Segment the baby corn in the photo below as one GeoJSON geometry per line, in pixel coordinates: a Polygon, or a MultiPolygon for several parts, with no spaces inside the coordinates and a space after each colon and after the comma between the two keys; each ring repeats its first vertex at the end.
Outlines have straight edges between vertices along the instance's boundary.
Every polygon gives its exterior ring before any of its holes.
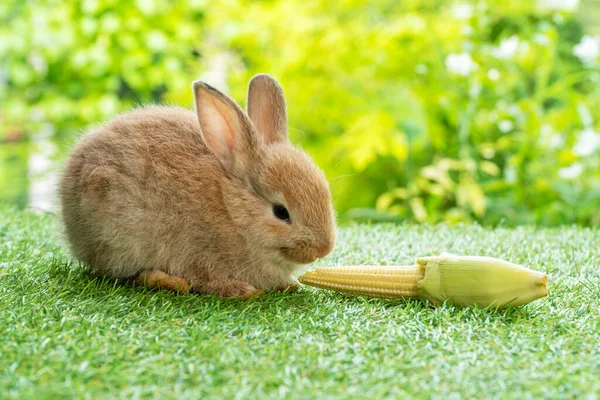
{"type": "Polygon", "coordinates": [[[456,256],[445,252],[436,257],[419,257],[415,266],[390,266],[340,267],[320,268],[306,273],[299,278],[301,283],[321,288],[385,298],[418,298],[429,301],[434,304],[440,304],[447,300],[461,306],[472,305],[489,306],[501,308],[522,305],[547,295],[546,287],[547,279],[546,275],[515,264],[489,257],[465,256],[456,256]]]}

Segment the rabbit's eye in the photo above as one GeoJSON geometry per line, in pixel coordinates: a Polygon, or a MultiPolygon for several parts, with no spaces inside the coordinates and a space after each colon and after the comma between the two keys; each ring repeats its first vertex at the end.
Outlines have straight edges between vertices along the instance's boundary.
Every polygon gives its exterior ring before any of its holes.
{"type": "Polygon", "coordinates": [[[290,223],[290,218],[288,210],[282,205],[278,204],[277,204],[273,206],[273,214],[279,219],[284,221],[288,223],[290,223]]]}

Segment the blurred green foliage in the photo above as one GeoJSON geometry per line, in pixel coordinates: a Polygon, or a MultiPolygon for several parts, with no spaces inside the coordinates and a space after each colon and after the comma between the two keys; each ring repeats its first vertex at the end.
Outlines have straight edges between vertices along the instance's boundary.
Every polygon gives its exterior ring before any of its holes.
{"type": "Polygon", "coordinates": [[[163,102],[191,106],[190,82],[212,67],[214,58],[226,55],[227,82],[232,96],[243,104],[247,82],[254,73],[268,72],[280,80],[288,100],[291,140],[306,149],[327,172],[340,216],[369,219],[498,223],[510,224],[535,223],[550,225],[565,223],[600,224],[600,72],[596,37],[587,36],[575,13],[536,7],[534,2],[500,1],[385,0],[381,1],[349,0],[334,2],[322,0],[255,1],[153,0],[30,1],[4,0],[0,5],[0,136],[33,131],[50,122],[61,136],[70,137],[79,130],[142,102],[163,102]]]}

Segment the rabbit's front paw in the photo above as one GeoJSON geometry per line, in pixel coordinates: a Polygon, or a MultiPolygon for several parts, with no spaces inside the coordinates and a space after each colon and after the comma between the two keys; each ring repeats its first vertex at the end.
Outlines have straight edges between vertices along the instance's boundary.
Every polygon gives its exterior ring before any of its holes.
{"type": "Polygon", "coordinates": [[[279,292],[295,292],[299,290],[300,288],[299,284],[292,282],[293,283],[289,283],[281,285],[272,290],[274,291],[279,292]]]}
{"type": "Polygon", "coordinates": [[[203,293],[216,295],[220,297],[226,298],[249,299],[256,296],[261,298],[264,293],[263,291],[256,288],[248,282],[232,280],[217,280],[219,281],[201,282],[192,282],[192,290],[203,293]]]}

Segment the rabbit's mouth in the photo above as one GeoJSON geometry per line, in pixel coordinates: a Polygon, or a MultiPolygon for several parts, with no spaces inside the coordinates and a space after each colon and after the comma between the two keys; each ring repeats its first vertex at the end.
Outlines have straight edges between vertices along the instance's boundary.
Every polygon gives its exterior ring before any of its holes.
{"type": "Polygon", "coordinates": [[[313,256],[304,251],[297,251],[300,249],[289,247],[281,247],[280,252],[286,260],[302,264],[307,264],[313,262],[317,258],[311,257],[313,256]]]}
{"type": "Polygon", "coordinates": [[[307,264],[311,263],[315,261],[319,258],[324,257],[330,251],[324,252],[319,249],[303,245],[300,245],[295,247],[280,247],[280,253],[288,260],[296,263],[303,264],[307,264]]]}

